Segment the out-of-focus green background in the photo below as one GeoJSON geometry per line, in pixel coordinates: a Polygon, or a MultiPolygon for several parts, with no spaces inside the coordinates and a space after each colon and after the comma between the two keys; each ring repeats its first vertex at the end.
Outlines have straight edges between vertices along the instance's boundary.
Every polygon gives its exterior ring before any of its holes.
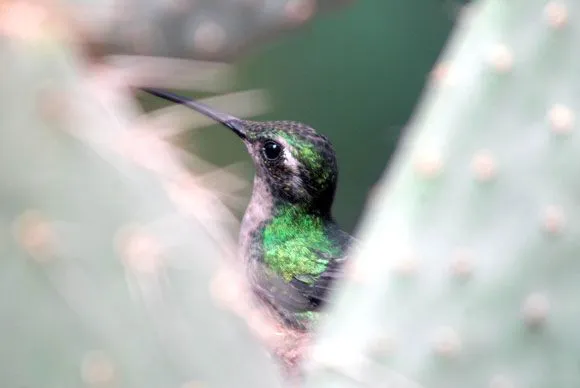
{"type": "MultiPolygon", "coordinates": [[[[274,108],[269,114],[254,119],[272,120],[277,119],[304,121],[331,138],[339,159],[339,184],[334,209],[337,220],[349,231],[354,231],[360,218],[368,193],[384,171],[402,130],[410,116],[433,66],[457,17],[457,0],[355,0],[352,4],[330,13],[319,16],[312,23],[264,45],[241,58],[236,64],[239,74],[239,90],[263,88],[269,92],[274,108]]],[[[191,144],[202,157],[218,165],[225,165],[241,161],[247,161],[247,178],[251,179],[253,172],[250,159],[240,141],[228,131],[217,125],[188,133],[185,142],[191,144]]],[[[146,106],[162,106],[167,102],[147,101],[146,106]]]]}

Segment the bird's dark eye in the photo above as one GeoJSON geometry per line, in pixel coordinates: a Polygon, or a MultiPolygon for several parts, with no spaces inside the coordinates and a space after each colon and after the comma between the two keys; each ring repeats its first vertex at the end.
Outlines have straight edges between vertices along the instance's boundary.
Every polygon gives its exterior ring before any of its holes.
{"type": "Polygon", "coordinates": [[[273,161],[279,158],[281,154],[282,150],[282,146],[279,144],[273,141],[268,141],[264,144],[263,149],[263,153],[266,159],[273,161]]]}

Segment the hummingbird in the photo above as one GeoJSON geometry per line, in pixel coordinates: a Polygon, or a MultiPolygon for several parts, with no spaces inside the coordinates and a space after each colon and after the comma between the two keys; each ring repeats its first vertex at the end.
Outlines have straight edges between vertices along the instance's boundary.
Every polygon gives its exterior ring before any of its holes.
{"type": "Polygon", "coordinates": [[[144,88],[142,90],[163,99],[186,106],[210,118],[228,128],[241,139],[253,161],[255,172],[251,197],[241,222],[238,243],[238,253],[244,265],[251,290],[285,326],[300,331],[309,331],[317,321],[339,279],[343,276],[349,250],[356,240],[336,223],[331,210],[334,200],[338,175],[337,159],[332,145],[328,138],[306,124],[293,121],[250,121],[217,111],[202,103],[158,89],[144,88]]]}

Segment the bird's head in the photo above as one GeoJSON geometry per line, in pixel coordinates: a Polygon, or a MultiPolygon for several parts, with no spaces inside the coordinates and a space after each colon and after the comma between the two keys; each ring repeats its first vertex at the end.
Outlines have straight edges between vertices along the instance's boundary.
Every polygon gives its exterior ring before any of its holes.
{"type": "Polygon", "coordinates": [[[290,121],[271,121],[265,122],[245,120],[216,111],[198,102],[162,91],[150,89],[143,89],[157,96],[189,107],[217,121],[230,129],[243,141],[254,163],[256,170],[256,178],[263,181],[275,200],[306,207],[310,210],[329,214],[334,197],[338,173],[335,153],[332,145],[326,137],[318,133],[312,128],[302,123],[290,121]]]}

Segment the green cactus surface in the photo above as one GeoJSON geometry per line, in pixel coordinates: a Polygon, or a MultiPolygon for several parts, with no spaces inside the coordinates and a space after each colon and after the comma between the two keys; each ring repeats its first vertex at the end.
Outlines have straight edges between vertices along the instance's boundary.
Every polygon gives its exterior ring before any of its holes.
{"type": "Polygon", "coordinates": [[[4,2],[0,12],[0,57],[3,61],[0,76],[0,375],[0,386],[30,388],[97,387],[182,388],[205,387],[277,387],[282,383],[266,352],[250,333],[250,324],[226,305],[218,303],[225,287],[214,286],[214,277],[227,242],[210,233],[210,220],[193,217],[181,207],[184,197],[196,203],[204,200],[203,196],[179,191],[180,179],[188,180],[173,152],[160,141],[135,128],[138,112],[126,90],[111,88],[104,74],[92,71],[68,36],[63,22],[43,3],[4,2]]]}
{"type": "Polygon", "coordinates": [[[354,256],[348,277],[323,323],[309,362],[308,387],[397,387],[550,388],[579,386],[580,328],[580,137],[576,116],[580,110],[580,2],[569,0],[483,0],[470,3],[438,65],[390,169],[366,210],[366,219],[360,233],[363,243],[354,256]]]}

